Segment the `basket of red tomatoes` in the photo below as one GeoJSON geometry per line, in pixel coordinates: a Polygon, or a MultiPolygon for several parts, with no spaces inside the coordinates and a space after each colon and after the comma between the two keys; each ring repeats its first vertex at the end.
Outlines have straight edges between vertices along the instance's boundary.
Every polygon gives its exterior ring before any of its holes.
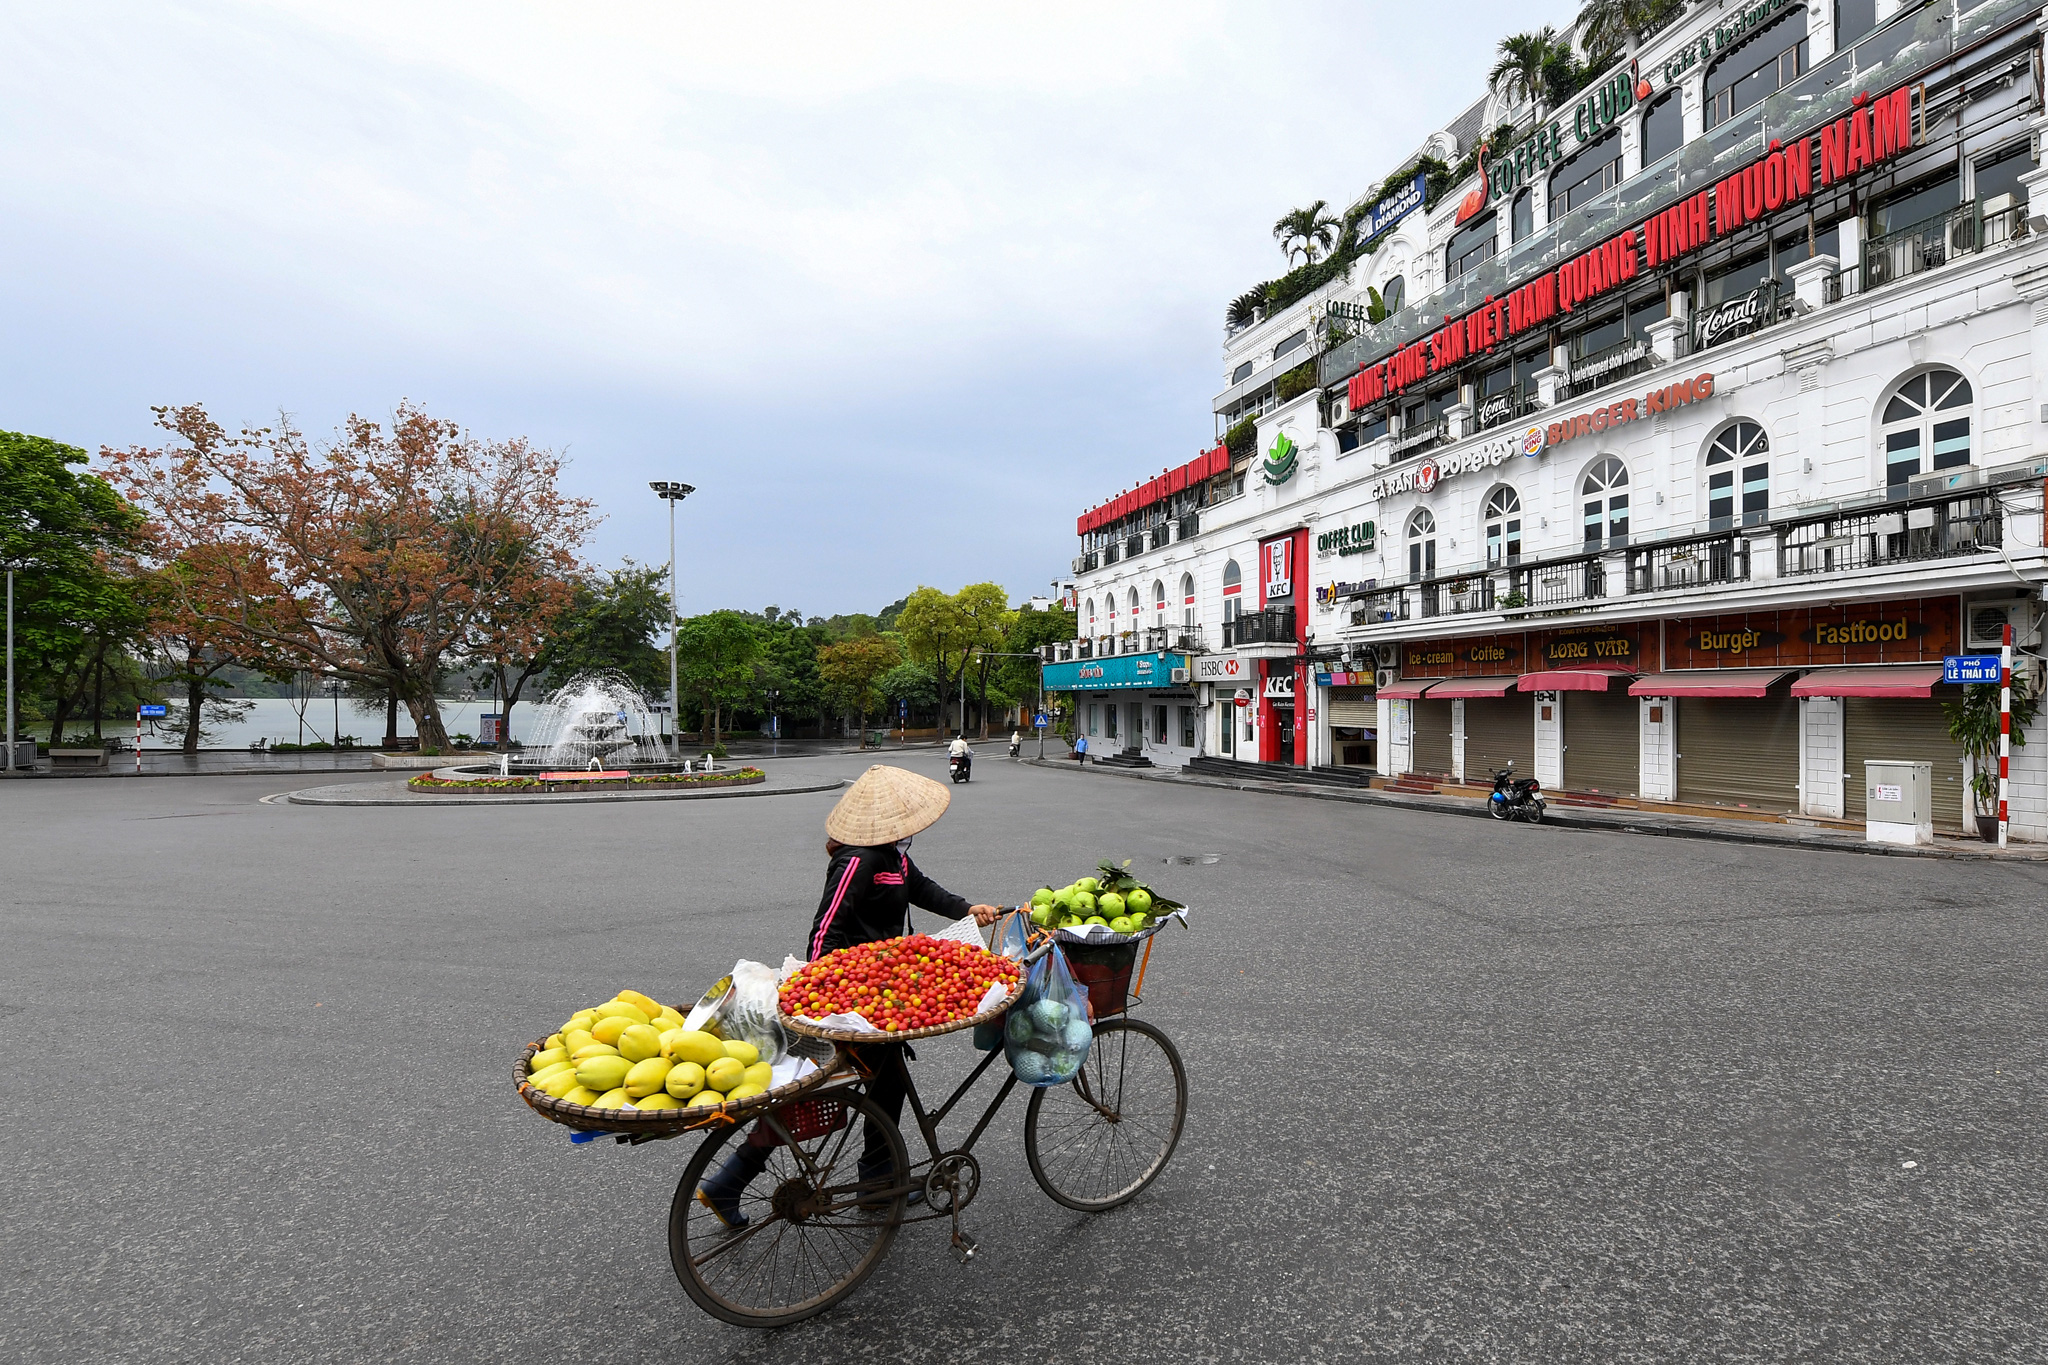
{"type": "Polygon", "coordinates": [[[1016,962],[973,944],[916,934],[842,948],[794,971],[780,986],[779,1006],[785,1027],[796,1033],[843,1042],[895,1041],[931,1036],[969,1027],[1005,1012],[1021,990],[1021,971],[1016,962]]]}

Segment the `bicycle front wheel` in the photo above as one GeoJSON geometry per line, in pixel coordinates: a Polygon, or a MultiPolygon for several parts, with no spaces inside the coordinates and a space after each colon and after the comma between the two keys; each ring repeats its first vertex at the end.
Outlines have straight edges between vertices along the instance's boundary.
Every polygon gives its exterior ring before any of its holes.
{"type": "Polygon", "coordinates": [[[795,1145],[780,1144],[768,1152],[736,1201],[746,1225],[734,1231],[697,1195],[700,1187],[745,1143],[747,1128],[738,1125],[711,1133],[692,1156],[677,1187],[670,1215],[670,1251],[676,1274],[689,1296],[706,1312],[734,1325],[763,1328],[786,1326],[818,1314],[849,1295],[873,1270],[900,1227],[904,1196],[881,1194],[901,1177],[885,1173],[864,1183],[857,1172],[867,1126],[880,1125],[893,1173],[907,1169],[906,1149],[897,1126],[864,1095],[842,1090],[809,1102],[814,1114],[821,1106],[841,1106],[842,1123],[813,1133],[797,1127],[795,1145]]]}
{"type": "Polygon", "coordinates": [[[1072,1083],[1032,1091],[1025,1119],[1025,1150],[1030,1169],[1039,1186],[1056,1202],[1079,1211],[1102,1212],[1127,1202],[1154,1180],[1175,1151],[1186,1115],[1187,1082],[1182,1061],[1172,1043],[1152,1025],[1123,1016],[1098,1022],[1087,1062],[1072,1083]]]}

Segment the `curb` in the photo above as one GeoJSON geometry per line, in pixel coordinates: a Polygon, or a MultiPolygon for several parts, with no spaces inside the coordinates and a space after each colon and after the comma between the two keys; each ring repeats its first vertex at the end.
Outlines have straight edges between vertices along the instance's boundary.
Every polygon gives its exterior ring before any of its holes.
{"type": "MultiPolygon", "coordinates": [[[[763,784],[725,790],[658,792],[632,792],[626,791],[490,797],[411,793],[401,784],[373,784],[377,791],[397,790],[397,795],[355,796],[322,794],[352,790],[345,784],[284,793],[282,801],[295,805],[335,807],[464,807],[733,799],[836,791],[849,783],[847,778],[828,782],[786,787],[765,788],[763,784]]],[[[356,787],[373,787],[367,782],[356,787]]]]}
{"type": "MultiPolygon", "coordinates": [[[[1675,838],[1853,854],[1998,863],[2036,863],[2048,860],[2048,848],[2040,854],[2013,855],[1940,848],[1880,844],[1792,835],[1777,835],[1705,824],[1694,825],[1647,819],[1604,818],[1577,811],[1561,811],[1554,805],[1544,815],[1542,827],[1675,838]]],[[[1260,794],[1384,807],[1480,819],[1490,818],[1484,808],[1463,802],[1362,791],[1320,790],[1310,786],[1247,779],[1240,781],[1182,774],[1177,770],[1095,769],[1100,775],[1260,794]]],[[[1080,766],[1068,761],[1021,759],[1036,766],[1080,771],[1080,766]]]]}

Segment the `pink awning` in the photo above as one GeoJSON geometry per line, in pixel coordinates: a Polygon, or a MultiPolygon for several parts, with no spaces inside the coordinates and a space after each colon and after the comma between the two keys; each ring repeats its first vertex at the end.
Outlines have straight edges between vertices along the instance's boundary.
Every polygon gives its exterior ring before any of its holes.
{"type": "Polygon", "coordinates": [[[1794,670],[1784,669],[1705,669],[1644,675],[1628,688],[1631,696],[1760,698],[1766,695],[1767,689],[1794,670]]]}
{"type": "Polygon", "coordinates": [[[1522,691],[1583,691],[1604,692],[1617,677],[1634,677],[1636,671],[1623,663],[1597,661],[1575,666],[1523,674],[1517,681],[1522,691]]]}
{"type": "Polygon", "coordinates": [[[1516,687],[1516,676],[1490,676],[1452,679],[1430,688],[1428,693],[1429,699],[1484,698],[1501,698],[1516,687]]]}
{"type": "Polygon", "coordinates": [[[1413,679],[1402,679],[1388,686],[1379,688],[1376,695],[1379,699],[1394,700],[1411,700],[1420,699],[1431,686],[1442,683],[1445,679],[1433,678],[1415,678],[1413,679]]]}
{"type": "Polygon", "coordinates": [[[1930,697],[1934,686],[1943,680],[1943,667],[1936,665],[1822,669],[1808,674],[1793,684],[1790,694],[1795,697],[1930,697]]]}

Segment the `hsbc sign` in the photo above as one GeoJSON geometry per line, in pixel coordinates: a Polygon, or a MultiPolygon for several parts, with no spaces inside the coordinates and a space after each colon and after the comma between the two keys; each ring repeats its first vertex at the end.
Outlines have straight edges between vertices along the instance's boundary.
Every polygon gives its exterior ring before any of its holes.
{"type": "Polygon", "coordinates": [[[1234,655],[1214,654],[1204,654],[1193,657],[1192,679],[1197,682],[1233,684],[1249,679],[1253,674],[1253,664],[1234,655]]]}

